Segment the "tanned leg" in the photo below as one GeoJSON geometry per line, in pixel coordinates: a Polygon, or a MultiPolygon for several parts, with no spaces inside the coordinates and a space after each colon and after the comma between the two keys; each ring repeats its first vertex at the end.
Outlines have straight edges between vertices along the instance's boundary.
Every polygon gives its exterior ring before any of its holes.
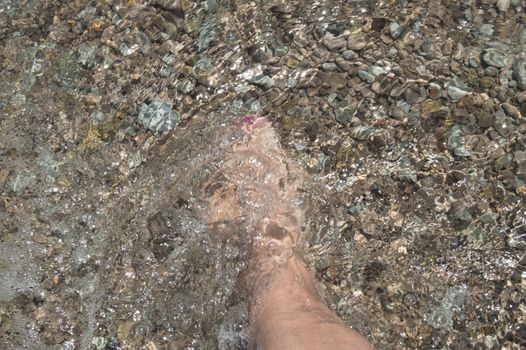
{"type": "Polygon", "coordinates": [[[232,152],[220,166],[216,175],[207,186],[215,191],[208,191],[209,199],[208,221],[215,225],[234,220],[241,220],[245,223],[252,242],[251,258],[244,279],[250,302],[250,348],[260,350],[332,350],[347,349],[352,350],[373,349],[363,337],[343,323],[321,300],[317,292],[312,274],[306,267],[298,250],[304,218],[297,192],[300,175],[288,161],[280,145],[278,137],[269,122],[263,118],[245,118],[244,124],[245,138],[233,145],[232,152]],[[220,184],[214,183],[214,179],[220,179],[220,184]]]}

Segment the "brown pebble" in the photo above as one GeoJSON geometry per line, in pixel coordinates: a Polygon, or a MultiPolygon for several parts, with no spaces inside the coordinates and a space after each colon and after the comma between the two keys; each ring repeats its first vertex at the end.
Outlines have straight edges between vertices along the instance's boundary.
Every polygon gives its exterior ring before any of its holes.
{"type": "Polygon", "coordinates": [[[516,194],[522,197],[526,197],[526,185],[525,185],[518,187],[516,190],[516,194]]]}
{"type": "Polygon", "coordinates": [[[54,275],[51,280],[52,282],[53,287],[55,287],[59,285],[60,283],[60,277],[58,275],[54,275]]]}

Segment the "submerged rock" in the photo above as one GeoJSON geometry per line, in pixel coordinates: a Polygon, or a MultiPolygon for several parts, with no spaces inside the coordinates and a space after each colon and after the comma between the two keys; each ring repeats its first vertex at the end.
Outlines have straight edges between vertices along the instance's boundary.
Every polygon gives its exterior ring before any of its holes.
{"type": "Polygon", "coordinates": [[[446,138],[447,148],[455,155],[461,157],[468,157],[472,154],[465,148],[465,141],[464,134],[460,126],[454,125],[446,134],[446,138]]]}
{"type": "Polygon", "coordinates": [[[449,97],[453,100],[459,100],[463,98],[469,91],[469,87],[458,77],[454,77],[453,79],[449,81],[448,85],[447,90],[449,97]]]}
{"type": "Polygon", "coordinates": [[[505,54],[505,53],[502,52],[494,48],[487,48],[482,55],[482,58],[483,62],[490,66],[491,66],[499,68],[503,68],[508,64],[508,60],[505,54]]]}
{"type": "Polygon", "coordinates": [[[513,68],[513,76],[517,82],[518,86],[520,90],[525,91],[526,89],[526,60],[524,59],[519,59],[514,63],[513,68]]]}
{"type": "Polygon", "coordinates": [[[148,105],[144,104],[141,108],[139,113],[138,120],[143,126],[152,131],[157,133],[171,130],[175,128],[180,121],[180,115],[176,112],[172,110],[173,104],[159,101],[155,101],[148,105]]]}

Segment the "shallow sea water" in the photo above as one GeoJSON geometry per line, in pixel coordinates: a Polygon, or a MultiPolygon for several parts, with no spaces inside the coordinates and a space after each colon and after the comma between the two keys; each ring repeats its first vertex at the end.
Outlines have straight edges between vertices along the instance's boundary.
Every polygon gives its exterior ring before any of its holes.
{"type": "Polygon", "coordinates": [[[179,1],[105,0],[90,1],[0,0],[0,294],[0,349],[245,349],[248,335],[246,298],[239,287],[239,278],[247,264],[250,242],[243,222],[233,222],[220,232],[209,229],[205,221],[207,195],[203,186],[242,134],[237,126],[242,115],[255,114],[267,117],[272,123],[291,162],[305,171],[301,193],[307,224],[302,244],[307,262],[315,273],[323,299],[347,324],[363,333],[378,349],[518,349],[526,347],[525,253],[526,243],[526,135],[525,1],[253,1],[231,0],[183,1],[183,17],[173,5],[179,1]],[[160,106],[166,110],[157,120],[146,118],[160,106]]]}

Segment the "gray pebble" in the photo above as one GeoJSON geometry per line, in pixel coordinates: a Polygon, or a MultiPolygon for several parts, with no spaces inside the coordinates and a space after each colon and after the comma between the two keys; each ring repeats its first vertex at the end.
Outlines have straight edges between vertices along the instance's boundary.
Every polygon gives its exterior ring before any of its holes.
{"type": "Polygon", "coordinates": [[[359,70],[358,73],[358,75],[361,79],[366,81],[370,84],[374,82],[376,78],[376,76],[368,72],[363,70],[359,70]]]}
{"type": "Polygon", "coordinates": [[[449,97],[453,100],[459,100],[463,98],[469,91],[469,87],[458,77],[456,76],[451,80],[449,81],[448,85],[447,90],[449,97]]]}
{"type": "Polygon", "coordinates": [[[508,63],[508,61],[506,55],[502,52],[494,48],[489,48],[484,51],[484,52],[482,56],[482,61],[488,65],[491,66],[499,68],[504,68],[508,63]]]}
{"type": "Polygon", "coordinates": [[[481,34],[483,34],[487,36],[492,36],[494,33],[494,28],[493,24],[490,24],[489,23],[481,25],[480,29],[479,29],[481,34]]]}
{"type": "Polygon", "coordinates": [[[180,117],[178,113],[172,110],[173,105],[170,103],[159,101],[155,101],[148,105],[143,104],[140,109],[138,117],[138,122],[153,132],[162,132],[174,129],[180,121],[180,117]]]}
{"type": "Polygon", "coordinates": [[[353,60],[357,58],[358,56],[354,51],[350,50],[345,50],[342,54],[343,58],[347,60],[353,60]]]}
{"type": "Polygon", "coordinates": [[[254,78],[252,81],[254,84],[259,86],[266,90],[271,88],[275,85],[275,81],[271,78],[267,76],[262,76],[260,77],[254,78]]]}
{"type": "Polygon", "coordinates": [[[364,35],[362,34],[353,34],[349,36],[347,44],[347,48],[351,50],[358,51],[363,49],[367,44],[367,40],[366,40],[364,35]]]}
{"type": "Polygon", "coordinates": [[[192,80],[188,79],[184,79],[176,84],[175,86],[177,91],[183,94],[189,94],[194,88],[194,83],[192,80]]]}
{"type": "Polygon", "coordinates": [[[322,40],[322,44],[328,49],[332,51],[341,50],[339,49],[345,48],[346,44],[346,40],[345,39],[340,37],[336,37],[332,34],[328,32],[322,40]]]}
{"type": "Polygon", "coordinates": [[[520,90],[525,91],[526,89],[526,60],[524,59],[517,59],[513,66],[513,77],[517,82],[518,86],[520,90]]]}
{"type": "Polygon", "coordinates": [[[370,73],[376,76],[387,74],[389,71],[386,67],[376,66],[370,66],[368,70],[370,73]]]}
{"type": "Polygon", "coordinates": [[[336,64],[331,62],[326,62],[322,64],[322,70],[327,71],[335,71],[337,68],[336,64]]]}
{"type": "Polygon", "coordinates": [[[510,6],[510,0],[497,0],[497,1],[496,5],[500,12],[504,12],[508,11],[508,10],[510,6]]]}
{"type": "Polygon", "coordinates": [[[391,37],[396,40],[396,39],[400,37],[404,30],[405,29],[396,22],[392,22],[389,26],[389,29],[391,37]]]}

